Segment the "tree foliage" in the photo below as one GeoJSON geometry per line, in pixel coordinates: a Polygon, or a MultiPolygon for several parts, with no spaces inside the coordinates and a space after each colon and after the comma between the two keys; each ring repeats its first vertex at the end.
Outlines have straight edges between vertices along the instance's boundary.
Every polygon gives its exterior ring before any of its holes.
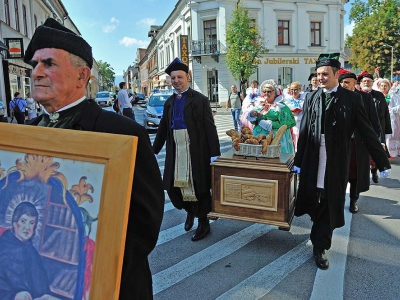
{"type": "Polygon", "coordinates": [[[98,61],[97,62],[98,66],[100,75],[102,76],[102,81],[101,83],[102,87],[108,90],[114,86],[115,76],[115,74],[113,68],[106,62],[100,60],[98,61]]]}
{"type": "Polygon", "coordinates": [[[227,24],[226,35],[227,48],[226,62],[228,68],[236,80],[240,80],[249,78],[256,71],[257,67],[254,63],[255,59],[259,57],[260,54],[268,52],[264,46],[264,42],[255,23],[250,18],[247,10],[240,4],[239,4],[232,14],[232,20],[227,24]]]}
{"type": "Polygon", "coordinates": [[[384,45],[389,45],[393,47],[393,71],[400,69],[400,62],[397,61],[400,56],[399,42],[400,40],[400,0],[355,0],[355,1],[350,11],[349,20],[354,21],[355,25],[352,36],[347,36],[346,41],[346,46],[351,48],[352,56],[350,61],[355,67],[373,73],[376,67],[380,67],[380,77],[384,76],[390,78],[391,64],[391,47],[384,45]]]}

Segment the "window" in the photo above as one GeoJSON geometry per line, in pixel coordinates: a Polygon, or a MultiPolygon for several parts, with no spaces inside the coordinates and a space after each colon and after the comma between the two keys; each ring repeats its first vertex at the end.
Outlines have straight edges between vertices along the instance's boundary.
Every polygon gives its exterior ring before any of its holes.
{"type": "Polygon", "coordinates": [[[311,22],[311,46],[321,46],[321,22],[311,22]]]}
{"type": "Polygon", "coordinates": [[[251,28],[255,28],[256,26],[256,19],[251,19],[250,22],[250,26],[251,28]]]}
{"type": "Polygon", "coordinates": [[[289,21],[278,20],[278,45],[288,45],[290,44],[289,27],[289,21]]]}
{"type": "Polygon", "coordinates": [[[17,31],[20,31],[19,17],[18,4],[18,0],[15,0],[15,17],[16,27],[15,27],[17,31]]]}
{"type": "Polygon", "coordinates": [[[9,1],[7,0],[5,0],[4,3],[5,17],[5,21],[7,25],[10,25],[10,21],[9,8],[9,1]]]}
{"type": "Polygon", "coordinates": [[[34,13],[34,22],[35,30],[38,26],[37,23],[37,17],[34,13]]]}
{"type": "Polygon", "coordinates": [[[217,49],[217,37],[216,20],[214,19],[215,20],[204,21],[203,25],[204,39],[204,53],[215,53],[217,49]]]}
{"type": "Polygon", "coordinates": [[[290,67],[279,67],[278,70],[278,84],[284,86],[286,86],[293,82],[293,69],[290,67]]]}
{"type": "Polygon", "coordinates": [[[24,31],[24,35],[27,36],[28,36],[27,20],[26,7],[23,3],[22,7],[23,11],[23,17],[24,31]]]}

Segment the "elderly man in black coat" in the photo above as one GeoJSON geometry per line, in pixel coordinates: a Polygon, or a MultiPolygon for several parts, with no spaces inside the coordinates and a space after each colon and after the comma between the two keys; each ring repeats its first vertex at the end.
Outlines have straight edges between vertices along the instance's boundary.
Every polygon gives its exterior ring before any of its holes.
{"type": "Polygon", "coordinates": [[[194,223],[194,217],[198,217],[199,223],[191,241],[197,241],[202,239],[211,231],[207,215],[211,210],[211,172],[210,159],[220,155],[220,145],[208,98],[189,87],[188,67],[177,58],[166,68],[166,73],[170,75],[172,84],[175,89],[175,94],[168,98],[164,105],[163,115],[153,145],[154,153],[159,153],[166,141],[166,155],[163,184],[174,206],[179,209],[186,209],[187,215],[184,230],[189,231],[194,223]]]}
{"type": "MultiPolygon", "coordinates": [[[[390,118],[388,107],[385,100],[385,96],[380,91],[372,90],[373,82],[373,76],[367,72],[363,72],[358,76],[358,80],[360,83],[362,93],[363,92],[368,93],[372,96],[378,116],[381,128],[381,133],[380,140],[382,144],[386,147],[386,140],[392,133],[391,123],[390,118]]],[[[379,178],[377,172],[377,168],[375,162],[371,161],[371,168],[372,178],[375,183],[378,183],[379,178]]],[[[387,154],[389,158],[388,150],[387,154]]]]}
{"type": "Polygon", "coordinates": [[[25,53],[24,61],[32,66],[33,86],[33,98],[44,107],[44,113],[33,121],[32,125],[89,131],[102,132],[138,136],[138,143],[134,177],[128,223],[120,290],[120,299],[133,300],[153,299],[152,290],[152,279],[148,261],[148,256],[155,246],[157,241],[163,215],[164,197],[160,172],[152,150],[148,135],[142,126],[130,119],[102,109],[93,101],[85,99],[86,87],[90,77],[93,59],[90,45],[82,38],[53,19],[49,18],[45,23],[37,28],[25,53]]]}
{"type": "MultiPolygon", "coordinates": [[[[370,157],[368,151],[363,142],[360,134],[356,128],[351,141],[351,156],[349,173],[350,193],[350,202],[349,211],[352,213],[358,213],[358,203],[359,194],[369,190],[370,182],[370,157]]],[[[366,110],[368,118],[379,139],[381,136],[381,127],[372,97],[369,93],[363,93],[354,88],[357,81],[357,77],[354,73],[341,69],[341,74],[338,80],[342,87],[361,95],[363,102],[363,104],[366,110]]]]}
{"type": "Polygon", "coordinates": [[[313,254],[316,265],[322,269],[328,269],[329,263],[325,251],[331,248],[333,229],[344,226],[344,206],[349,168],[351,138],[355,129],[357,129],[370,154],[382,172],[381,176],[388,176],[391,167],[385,152],[369,121],[360,95],[343,88],[338,83],[340,65],[338,52],[333,54],[321,54],[316,64],[318,80],[321,88],[307,95],[304,104],[297,151],[294,162],[294,170],[300,174],[300,179],[295,212],[296,217],[305,214],[309,214],[313,222],[310,238],[313,245],[313,254]]]}

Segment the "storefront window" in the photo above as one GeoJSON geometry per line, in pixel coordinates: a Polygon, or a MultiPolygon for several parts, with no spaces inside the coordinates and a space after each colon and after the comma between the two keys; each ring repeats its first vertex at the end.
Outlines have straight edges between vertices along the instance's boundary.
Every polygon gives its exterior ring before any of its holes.
{"type": "Polygon", "coordinates": [[[21,91],[17,88],[19,87],[18,80],[18,76],[13,74],[9,74],[10,82],[11,98],[14,98],[14,93],[21,91]]]}
{"type": "Polygon", "coordinates": [[[285,88],[288,85],[293,81],[293,69],[290,67],[280,67],[278,70],[278,84],[283,86],[281,87],[285,88]]]}
{"type": "Polygon", "coordinates": [[[27,77],[25,77],[24,80],[24,87],[25,93],[24,97],[26,97],[27,94],[31,92],[31,78],[27,77]]]}

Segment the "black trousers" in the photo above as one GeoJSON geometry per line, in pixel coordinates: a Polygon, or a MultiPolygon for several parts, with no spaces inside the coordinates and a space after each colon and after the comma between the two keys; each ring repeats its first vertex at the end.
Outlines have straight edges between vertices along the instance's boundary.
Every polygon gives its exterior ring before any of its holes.
{"type": "Polygon", "coordinates": [[[132,119],[136,122],[135,116],[132,108],[124,108],[123,111],[123,115],[132,119]]]}
{"type": "Polygon", "coordinates": [[[17,121],[18,124],[24,124],[25,122],[25,114],[23,113],[14,113],[14,116],[17,121]]]}
{"type": "Polygon", "coordinates": [[[167,190],[169,197],[175,208],[179,209],[183,209],[190,213],[193,213],[197,217],[201,219],[207,217],[207,215],[211,210],[211,193],[199,194],[195,192],[195,195],[198,201],[183,201],[182,194],[180,188],[173,187],[169,190],[167,190]]]}
{"type": "Polygon", "coordinates": [[[333,230],[331,228],[330,221],[328,200],[323,196],[323,190],[319,191],[320,200],[320,204],[317,213],[316,217],[314,219],[311,231],[310,238],[314,248],[322,249],[327,250],[331,248],[332,234],[333,230]]]}
{"type": "Polygon", "coordinates": [[[350,199],[357,200],[358,200],[359,196],[359,193],[357,191],[357,179],[351,179],[349,180],[350,186],[350,199]]]}

